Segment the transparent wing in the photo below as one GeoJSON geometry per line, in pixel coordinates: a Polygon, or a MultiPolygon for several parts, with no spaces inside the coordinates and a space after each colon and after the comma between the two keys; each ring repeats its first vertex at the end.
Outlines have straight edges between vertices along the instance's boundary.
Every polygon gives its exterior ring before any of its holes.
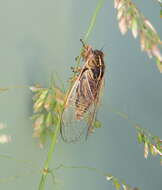
{"type": "Polygon", "coordinates": [[[89,125],[88,130],[88,134],[92,134],[90,133],[94,132],[94,122],[95,122],[97,118],[96,118],[97,116],[98,108],[101,102],[102,93],[103,93],[104,82],[104,78],[103,76],[102,80],[100,80],[97,86],[97,91],[96,98],[95,98],[93,107],[91,117],[90,116],[88,123],[89,121],[88,127],[89,125]]]}
{"type": "Polygon", "coordinates": [[[61,133],[63,140],[67,142],[71,142],[84,141],[87,137],[91,130],[92,124],[94,120],[96,115],[97,101],[98,100],[97,89],[98,87],[95,81],[89,79],[89,72],[88,70],[83,73],[78,78],[74,84],[67,98],[64,111],[63,110],[62,118],[61,133]]]}

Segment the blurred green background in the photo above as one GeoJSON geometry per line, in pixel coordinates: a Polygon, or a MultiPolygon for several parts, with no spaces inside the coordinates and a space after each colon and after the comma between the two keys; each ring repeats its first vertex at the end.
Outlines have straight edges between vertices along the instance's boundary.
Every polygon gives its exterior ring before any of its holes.
{"type": "MultiPolygon", "coordinates": [[[[154,60],[150,60],[144,53],[141,53],[138,40],[134,40],[129,32],[127,36],[122,37],[119,31],[116,19],[116,12],[113,7],[113,0],[111,1],[106,1],[98,17],[96,26],[90,38],[89,44],[96,48],[100,49],[104,46],[106,69],[106,79],[104,95],[100,110],[99,119],[103,122],[103,127],[90,137],[86,143],[80,144],[66,144],[60,141],[57,146],[54,159],[52,161],[52,166],[55,167],[61,163],[68,165],[84,165],[100,169],[124,179],[133,186],[137,186],[144,190],[162,190],[162,171],[159,163],[159,159],[150,157],[146,161],[143,156],[143,146],[137,143],[135,129],[126,121],[108,110],[110,105],[120,111],[127,113],[133,121],[140,123],[142,127],[149,129],[154,134],[162,136],[162,100],[162,76],[157,69],[154,60]]],[[[20,85],[24,85],[24,88],[13,89],[0,94],[0,121],[5,123],[7,127],[4,131],[12,136],[12,143],[4,145],[0,145],[0,150],[1,154],[10,155],[17,159],[32,161],[40,170],[43,165],[48,149],[49,143],[42,150],[38,146],[38,141],[32,137],[32,124],[29,118],[32,114],[32,94],[27,87],[38,82],[47,87],[52,72],[57,72],[65,84],[68,78],[71,74],[70,66],[75,65],[75,58],[79,53],[81,45],[79,39],[83,37],[87,30],[91,16],[96,6],[97,0],[82,1],[76,0],[16,0],[12,1],[8,0],[4,1],[0,0],[0,63],[1,67],[0,72],[0,88],[20,85]]],[[[30,173],[29,167],[20,162],[0,157],[0,189],[5,190],[15,190],[19,189],[28,190],[37,190],[40,177],[39,171],[30,173]],[[13,181],[10,176],[22,176],[13,181]],[[9,178],[7,181],[3,182],[1,178],[9,178]]],[[[79,169],[65,169],[56,174],[62,184],[57,184],[58,189],[69,190],[94,189],[92,190],[104,189],[114,190],[114,187],[102,177],[93,172],[79,169]]],[[[140,1],[135,2],[142,11],[148,17],[162,37],[162,29],[161,25],[162,21],[159,17],[159,6],[154,1],[150,0],[146,2],[140,1]]],[[[47,181],[46,189],[50,190],[54,189],[50,176],[47,181]]]]}

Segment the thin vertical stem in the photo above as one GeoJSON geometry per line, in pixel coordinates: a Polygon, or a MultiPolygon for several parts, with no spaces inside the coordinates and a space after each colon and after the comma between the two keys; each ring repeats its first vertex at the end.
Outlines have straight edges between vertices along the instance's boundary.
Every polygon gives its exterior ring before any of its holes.
{"type": "MultiPolygon", "coordinates": [[[[47,158],[44,165],[44,170],[43,168],[41,179],[39,185],[39,190],[44,190],[45,183],[47,176],[49,173],[49,164],[52,157],[53,151],[54,153],[57,137],[60,129],[61,119],[59,119],[58,123],[55,130],[54,134],[52,138],[52,143],[51,141],[50,149],[48,153],[47,158]]],[[[87,33],[86,33],[84,38],[83,39],[85,43],[86,43],[95,25],[97,16],[104,2],[104,0],[99,0],[97,5],[92,16],[89,27],[88,28],[87,33]]],[[[77,62],[77,66],[79,65],[81,58],[81,52],[77,62]]],[[[81,51],[82,53],[82,48],[81,51]]]]}
{"type": "MultiPolygon", "coordinates": [[[[86,44],[91,33],[94,28],[96,21],[97,16],[99,12],[102,7],[105,0],[99,0],[96,7],[94,11],[91,19],[90,22],[87,32],[84,37],[83,40],[85,44],[86,44]]],[[[81,54],[83,49],[82,47],[80,51],[81,52],[77,60],[77,66],[75,67],[78,67],[80,63],[81,58],[81,54]]]]}
{"type": "Polygon", "coordinates": [[[85,43],[87,42],[90,35],[95,25],[97,16],[99,12],[102,7],[105,0],[99,0],[97,5],[92,16],[89,27],[88,28],[87,32],[84,37],[83,40],[85,43]]]}
{"type": "Polygon", "coordinates": [[[52,138],[52,140],[49,151],[47,157],[47,158],[44,165],[44,170],[43,168],[41,179],[39,185],[39,190],[43,190],[45,185],[46,178],[49,172],[48,173],[49,168],[49,164],[52,157],[53,151],[54,153],[57,138],[60,128],[60,118],[59,120],[55,130],[54,134],[52,138]]]}

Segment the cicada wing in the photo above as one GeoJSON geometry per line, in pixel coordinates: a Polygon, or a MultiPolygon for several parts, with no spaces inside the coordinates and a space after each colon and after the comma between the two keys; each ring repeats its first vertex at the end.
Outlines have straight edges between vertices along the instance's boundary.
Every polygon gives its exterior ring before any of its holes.
{"type": "Polygon", "coordinates": [[[83,118],[77,120],[74,116],[74,111],[75,113],[74,107],[70,106],[69,107],[69,108],[64,110],[64,112],[62,116],[62,120],[61,133],[62,137],[65,142],[74,143],[80,141],[84,141],[87,135],[87,121],[83,118]]]}
{"type": "Polygon", "coordinates": [[[92,120],[92,115],[94,118],[94,110],[93,112],[94,108],[95,110],[93,93],[92,93],[88,78],[87,77],[87,72],[85,71],[76,81],[68,95],[64,110],[62,114],[62,118],[61,133],[63,140],[67,142],[72,142],[83,141],[86,139],[88,132],[90,124],[91,126],[92,120]]]}
{"type": "Polygon", "coordinates": [[[88,131],[87,136],[93,133],[94,132],[94,128],[95,122],[97,118],[98,108],[101,102],[101,97],[103,92],[104,82],[104,76],[100,82],[99,80],[99,84],[97,86],[96,97],[92,105],[89,110],[89,114],[90,116],[88,120],[88,131]]]}

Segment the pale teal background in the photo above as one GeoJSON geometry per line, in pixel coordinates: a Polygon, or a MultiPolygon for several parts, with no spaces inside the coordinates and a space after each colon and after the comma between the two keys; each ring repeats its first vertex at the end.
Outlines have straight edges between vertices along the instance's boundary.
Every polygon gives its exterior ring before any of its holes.
{"type": "MultiPolygon", "coordinates": [[[[126,121],[108,110],[108,106],[111,105],[120,111],[128,113],[131,119],[136,122],[140,123],[142,127],[147,128],[153,133],[162,137],[162,76],[156,68],[154,60],[150,60],[144,53],[141,53],[138,40],[134,40],[130,33],[123,38],[119,32],[116,20],[116,12],[113,7],[113,1],[104,1],[106,2],[98,17],[96,26],[92,34],[89,42],[94,47],[99,49],[104,46],[106,68],[106,78],[105,91],[101,108],[99,118],[103,123],[103,127],[99,130],[83,144],[79,144],[71,145],[60,142],[57,147],[53,161],[53,168],[61,163],[68,165],[85,165],[98,168],[111,173],[125,180],[133,186],[137,186],[144,190],[162,190],[162,170],[159,163],[159,159],[150,157],[146,161],[143,157],[143,147],[137,143],[134,128],[126,121]]],[[[81,1],[75,0],[0,0],[0,87],[6,87],[18,85],[24,85],[28,86],[37,83],[47,85],[52,72],[56,70],[65,83],[71,73],[70,68],[75,63],[74,58],[79,54],[79,50],[81,46],[79,39],[83,37],[88,27],[89,21],[98,0],[81,1]]],[[[10,155],[18,159],[33,161],[40,169],[44,162],[48,148],[46,145],[43,150],[38,148],[36,140],[32,138],[32,124],[29,118],[32,114],[31,93],[28,88],[11,90],[0,94],[0,121],[6,123],[8,128],[3,131],[12,135],[12,143],[0,146],[0,153],[10,155]]],[[[0,158],[0,178],[21,175],[18,179],[8,182],[4,182],[0,183],[0,190],[37,190],[40,177],[39,171],[28,175],[29,168],[20,163],[13,160],[8,160],[4,158],[0,158]]],[[[91,190],[107,189],[114,190],[113,186],[101,176],[89,171],[83,170],[75,170],[66,169],[57,174],[58,178],[63,181],[63,185],[58,185],[57,187],[64,190],[91,190]]],[[[159,7],[153,0],[141,1],[136,2],[141,9],[154,25],[162,38],[162,21],[159,17],[159,7]]],[[[55,189],[52,185],[50,177],[46,189],[51,190],[55,189]]]]}

